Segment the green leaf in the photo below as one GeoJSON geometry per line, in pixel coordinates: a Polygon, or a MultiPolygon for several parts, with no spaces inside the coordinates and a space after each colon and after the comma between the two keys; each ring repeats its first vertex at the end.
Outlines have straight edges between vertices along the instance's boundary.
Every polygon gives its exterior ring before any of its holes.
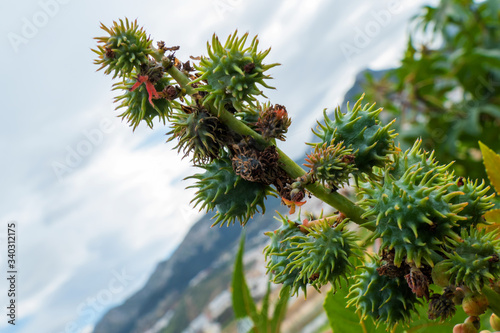
{"type": "Polygon", "coordinates": [[[254,323],[258,322],[258,317],[255,303],[252,298],[244,276],[243,258],[245,238],[245,233],[242,232],[239,248],[235,261],[232,282],[232,299],[234,312],[237,319],[241,319],[246,317],[250,317],[254,323]]]}
{"type": "MultiPolygon", "coordinates": [[[[285,292],[286,296],[280,297],[277,302],[274,309],[273,316],[271,320],[271,333],[279,333],[280,331],[280,326],[285,316],[287,309],[288,302],[290,298],[290,292],[289,290],[285,290],[285,292]]],[[[289,289],[290,289],[289,285],[288,287],[283,287],[289,289]]]]}
{"type": "Polygon", "coordinates": [[[483,61],[491,61],[491,64],[495,66],[495,67],[499,67],[500,61],[500,50],[496,49],[490,49],[478,48],[474,51],[474,55],[478,55],[483,61]]]}
{"type": "Polygon", "coordinates": [[[268,315],[270,300],[271,288],[269,283],[263,301],[262,309],[259,313],[255,304],[252,298],[244,276],[243,256],[244,250],[245,236],[243,231],[241,238],[238,252],[236,257],[232,282],[232,296],[234,313],[237,320],[238,332],[243,333],[253,332],[258,333],[279,333],[281,324],[287,311],[287,306],[290,292],[288,290],[285,297],[280,298],[277,302],[274,309],[273,317],[269,319],[268,315]]]}
{"type": "Polygon", "coordinates": [[[491,184],[498,193],[500,193],[500,155],[497,154],[487,146],[480,141],[479,140],[479,145],[482,152],[483,158],[483,162],[485,166],[487,174],[491,184]]]}
{"type": "Polygon", "coordinates": [[[269,302],[271,291],[271,285],[269,281],[268,280],[267,290],[262,302],[262,307],[260,312],[260,316],[261,320],[259,324],[263,329],[264,332],[267,332],[267,328],[269,324],[268,314],[269,308],[269,302]]]}
{"type": "Polygon", "coordinates": [[[269,302],[269,300],[271,292],[271,284],[272,283],[268,282],[267,289],[266,293],[263,299],[263,302],[261,311],[261,315],[265,316],[266,317],[268,316],[269,302]]]}

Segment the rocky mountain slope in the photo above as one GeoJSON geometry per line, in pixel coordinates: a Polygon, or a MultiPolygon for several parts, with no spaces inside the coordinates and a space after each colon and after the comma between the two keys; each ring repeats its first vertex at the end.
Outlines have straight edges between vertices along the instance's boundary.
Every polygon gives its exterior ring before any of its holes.
{"type": "MultiPolygon", "coordinates": [[[[217,301],[222,302],[225,297],[218,294],[227,290],[231,276],[231,266],[242,229],[239,225],[228,227],[210,229],[211,221],[211,214],[207,214],[192,226],[182,243],[169,259],[158,264],[157,268],[143,288],[119,306],[110,310],[95,327],[94,333],[180,332],[189,326],[190,322],[196,319],[209,303],[214,300],[215,296],[221,296],[217,301]]],[[[267,239],[262,232],[275,229],[278,221],[274,220],[271,215],[256,215],[253,221],[246,226],[247,240],[247,258],[252,249],[258,248],[262,252],[263,244],[267,239]]],[[[280,208],[280,203],[278,199],[271,198],[266,205],[269,212],[280,208]]],[[[211,317],[223,315],[212,311],[211,317]]],[[[216,308],[217,300],[211,306],[216,308]]]]}

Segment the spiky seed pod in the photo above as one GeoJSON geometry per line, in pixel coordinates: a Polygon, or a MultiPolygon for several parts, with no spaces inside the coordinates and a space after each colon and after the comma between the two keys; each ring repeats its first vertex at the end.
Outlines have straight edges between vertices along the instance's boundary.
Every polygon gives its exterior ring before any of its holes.
{"type": "MultiPolygon", "coordinates": [[[[123,91],[123,94],[115,98],[115,102],[121,102],[116,109],[125,108],[125,111],[118,116],[125,120],[135,129],[141,121],[145,121],[147,125],[151,128],[153,127],[153,121],[156,116],[165,124],[166,121],[177,103],[176,101],[169,101],[163,98],[157,99],[154,100],[154,105],[149,102],[150,97],[146,86],[143,84],[131,90],[133,86],[137,83],[135,79],[128,79],[122,82],[115,83],[113,90],[123,91]]],[[[157,91],[162,91],[163,89],[171,84],[170,78],[165,75],[163,77],[155,82],[154,87],[157,91]]]]}
{"type": "Polygon", "coordinates": [[[276,104],[273,106],[271,106],[261,111],[257,122],[255,125],[257,131],[261,133],[262,136],[266,141],[275,138],[285,142],[285,135],[288,130],[288,128],[291,124],[291,120],[288,116],[287,111],[285,107],[281,105],[276,104]]]}
{"type": "Polygon", "coordinates": [[[317,144],[309,144],[314,146],[326,144],[330,145],[333,141],[338,142],[344,142],[345,147],[352,149],[355,156],[355,163],[357,170],[354,171],[354,177],[364,179],[364,175],[371,177],[375,177],[372,168],[377,167],[382,168],[391,161],[389,155],[394,154],[394,139],[396,135],[390,127],[394,122],[394,120],[385,126],[381,126],[381,122],[377,119],[382,110],[381,108],[374,110],[375,104],[361,106],[363,95],[351,109],[348,102],[346,115],[342,113],[339,106],[335,110],[335,118],[331,121],[324,110],[324,124],[318,123],[318,128],[312,132],[322,140],[317,144]]]}
{"type": "Polygon", "coordinates": [[[359,247],[356,243],[356,238],[355,233],[345,230],[345,225],[348,219],[334,227],[328,223],[326,219],[322,219],[308,227],[303,227],[308,235],[301,235],[291,238],[291,249],[288,259],[292,260],[287,266],[285,271],[292,273],[295,271],[300,272],[298,278],[318,288],[330,282],[335,290],[339,286],[342,278],[347,282],[349,274],[353,272],[354,268],[353,264],[349,261],[350,256],[361,257],[361,251],[359,247]]]}
{"type": "Polygon", "coordinates": [[[432,185],[438,175],[432,169],[423,174],[423,168],[416,169],[415,165],[408,169],[400,179],[394,179],[389,173],[385,174],[383,186],[373,181],[371,182],[372,188],[363,188],[361,192],[365,197],[358,203],[367,210],[363,217],[375,216],[375,220],[369,223],[375,227],[374,238],[382,238],[382,244],[381,249],[394,250],[394,264],[399,267],[405,258],[408,263],[412,263],[417,267],[426,264],[432,267],[444,244],[450,239],[458,239],[458,235],[451,229],[457,226],[457,221],[465,219],[457,214],[464,207],[465,203],[454,205],[449,201],[463,192],[448,192],[447,189],[451,184],[432,185]],[[421,179],[417,183],[416,179],[421,179]]]}
{"type": "MultiPolygon", "coordinates": [[[[280,296],[287,296],[283,294],[290,291],[292,295],[298,294],[300,289],[306,296],[307,281],[300,277],[300,270],[296,269],[291,271],[287,268],[293,261],[288,257],[293,250],[291,243],[292,238],[303,235],[300,228],[302,224],[300,220],[300,213],[295,221],[290,220],[287,216],[283,216],[278,213],[280,218],[274,217],[282,222],[281,226],[273,232],[265,232],[271,238],[271,242],[264,250],[266,261],[267,273],[272,273],[272,282],[278,284],[283,284],[281,291],[280,296]]],[[[296,243],[301,241],[297,239],[296,243]]]]}
{"type": "MultiPolygon", "coordinates": [[[[431,185],[443,184],[452,182],[453,175],[448,172],[448,170],[452,164],[445,165],[441,165],[434,159],[434,151],[430,152],[431,153],[421,150],[422,140],[417,138],[412,147],[404,152],[399,152],[394,155],[394,161],[388,168],[388,172],[396,179],[400,179],[408,169],[414,166],[418,169],[422,168],[422,177],[427,172],[432,170],[435,176],[431,185]]],[[[416,181],[420,181],[420,179],[416,179],[416,181]]]]}
{"type": "Polygon", "coordinates": [[[416,306],[421,303],[407,285],[405,279],[400,277],[390,278],[384,275],[380,276],[377,271],[377,265],[374,260],[367,263],[362,269],[362,273],[354,278],[356,282],[351,286],[348,298],[348,306],[355,306],[358,312],[363,319],[370,316],[377,325],[384,323],[390,330],[398,323],[404,324],[409,322],[412,315],[417,312],[416,306]]]}
{"type": "Polygon", "coordinates": [[[168,140],[178,139],[178,144],[174,148],[183,153],[185,157],[191,154],[192,160],[195,164],[205,164],[210,162],[219,157],[221,150],[229,141],[229,136],[227,127],[219,121],[219,119],[211,114],[203,108],[193,107],[190,113],[186,113],[182,111],[172,114],[171,119],[171,126],[172,130],[166,134],[170,136],[168,140]]]}
{"type": "Polygon", "coordinates": [[[487,211],[494,207],[494,203],[491,201],[495,195],[486,196],[487,193],[490,188],[489,186],[485,187],[484,181],[479,185],[477,180],[474,181],[467,179],[460,178],[455,181],[453,185],[449,187],[449,191],[460,191],[464,194],[456,197],[451,202],[456,204],[461,203],[468,203],[459,214],[467,218],[467,219],[459,222],[459,226],[467,230],[472,226],[474,227],[481,223],[485,223],[483,216],[487,211]]]}
{"type": "Polygon", "coordinates": [[[200,64],[196,68],[200,73],[200,77],[191,83],[205,82],[207,84],[197,85],[197,90],[209,93],[204,99],[204,104],[212,100],[217,108],[220,109],[228,103],[238,111],[242,110],[245,102],[251,105],[256,100],[255,96],[263,95],[261,91],[257,88],[257,83],[267,88],[273,89],[263,81],[272,77],[263,73],[269,69],[279,64],[266,65],[262,63],[264,59],[270,51],[270,49],[262,52],[258,52],[258,41],[256,35],[249,46],[245,46],[249,33],[245,33],[241,38],[237,36],[237,30],[234,34],[229,36],[224,46],[221,43],[216,35],[213,35],[212,42],[207,44],[208,57],[202,57],[200,64]]]}
{"type": "Polygon", "coordinates": [[[264,199],[269,195],[274,195],[270,187],[260,183],[249,182],[236,175],[232,168],[230,159],[226,157],[222,157],[209,164],[200,166],[206,171],[202,174],[196,174],[186,178],[192,178],[197,179],[197,183],[187,188],[199,188],[192,202],[195,202],[195,206],[201,205],[199,210],[206,209],[209,211],[216,209],[217,211],[214,217],[216,220],[212,226],[218,225],[233,224],[237,221],[244,226],[252,216],[260,210],[264,213],[265,209],[264,199]]]}
{"type": "Polygon", "coordinates": [[[315,178],[325,185],[333,189],[338,189],[349,182],[349,175],[357,170],[354,164],[354,157],[352,149],[346,149],[342,141],[336,144],[329,145],[325,144],[316,146],[313,152],[309,155],[307,157],[305,166],[311,169],[311,171],[315,178]]]}
{"type": "Polygon", "coordinates": [[[139,71],[142,64],[148,63],[149,59],[149,55],[153,53],[151,46],[152,41],[147,36],[143,29],[138,27],[137,21],[131,22],[127,19],[124,21],[120,19],[119,22],[114,21],[112,27],[107,27],[101,23],[101,28],[109,34],[109,36],[95,38],[101,45],[97,45],[97,50],[92,50],[99,55],[94,63],[101,66],[98,70],[105,69],[105,74],[111,74],[113,71],[113,79],[117,76],[131,78],[133,74],[133,70],[139,71]]]}
{"type": "Polygon", "coordinates": [[[450,284],[458,285],[464,284],[473,291],[480,292],[484,284],[491,280],[497,281],[500,277],[500,240],[498,239],[499,231],[492,231],[487,233],[485,229],[479,230],[471,228],[469,232],[463,228],[460,241],[452,241],[448,246],[450,250],[447,253],[448,258],[443,261],[443,267],[448,270],[446,272],[450,277],[450,284]]]}

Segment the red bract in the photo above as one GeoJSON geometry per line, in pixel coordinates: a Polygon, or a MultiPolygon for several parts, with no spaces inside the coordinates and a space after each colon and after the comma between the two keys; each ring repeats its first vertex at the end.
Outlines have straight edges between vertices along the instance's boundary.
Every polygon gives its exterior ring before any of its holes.
{"type": "Polygon", "coordinates": [[[289,200],[286,199],[282,197],[282,201],[289,207],[290,207],[290,211],[289,214],[291,214],[295,213],[296,207],[296,206],[300,206],[299,207],[306,203],[306,201],[301,202],[297,202],[289,200]]]}
{"type": "Polygon", "coordinates": [[[145,83],[147,92],[148,92],[150,105],[151,104],[154,108],[154,104],[152,100],[153,98],[157,99],[160,98],[160,97],[153,84],[149,79],[148,75],[140,76],[140,74],[137,78],[137,82],[130,88],[130,91],[134,91],[136,89],[143,83],[145,83]]]}

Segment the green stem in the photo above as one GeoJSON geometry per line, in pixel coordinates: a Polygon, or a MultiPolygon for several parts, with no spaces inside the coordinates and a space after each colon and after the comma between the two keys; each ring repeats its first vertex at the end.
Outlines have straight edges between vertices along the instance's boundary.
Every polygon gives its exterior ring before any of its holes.
{"type": "Polygon", "coordinates": [[[482,292],[488,299],[489,304],[489,308],[498,316],[500,317],[500,294],[499,294],[487,286],[483,287],[482,292]]]}
{"type": "Polygon", "coordinates": [[[169,69],[167,71],[170,75],[170,76],[176,80],[181,87],[183,89],[184,89],[187,94],[192,95],[196,94],[198,92],[189,84],[190,82],[189,78],[183,73],[175,67],[172,64],[169,69]]]}
{"type": "MultiPolygon", "coordinates": [[[[363,224],[368,221],[360,217],[365,211],[345,197],[336,192],[332,192],[321,185],[317,183],[306,185],[306,189],[318,198],[340,211],[354,222],[368,229],[374,231],[373,227],[364,225],[363,224]]],[[[214,115],[219,117],[222,123],[241,135],[250,136],[256,140],[261,145],[268,146],[273,144],[266,141],[257,133],[240,121],[230,113],[225,110],[216,110],[212,105],[209,111],[214,115]]],[[[290,177],[295,179],[307,173],[296,163],[291,159],[282,151],[276,147],[278,153],[282,164],[282,169],[287,172],[290,177]]],[[[176,68],[172,66],[167,71],[178,83],[185,92],[190,95],[194,95],[198,93],[190,84],[189,78],[176,68]]]]}

